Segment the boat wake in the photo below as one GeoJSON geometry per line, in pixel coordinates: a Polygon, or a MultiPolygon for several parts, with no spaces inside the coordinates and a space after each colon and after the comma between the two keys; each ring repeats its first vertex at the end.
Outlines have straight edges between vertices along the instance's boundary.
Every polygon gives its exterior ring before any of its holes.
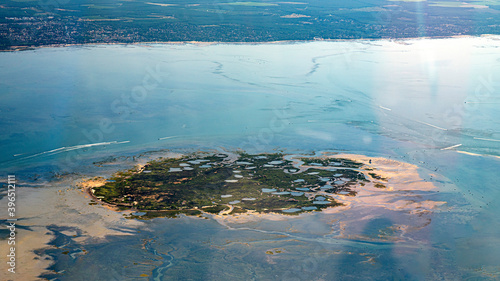
{"type": "MultiPolygon", "coordinates": [[[[129,143],[131,141],[122,141],[120,142],[116,141],[112,141],[110,142],[104,142],[88,144],[78,145],[66,147],[62,147],[38,153],[21,158],[22,159],[28,159],[37,157],[42,156],[49,156],[54,155],[65,152],[77,150],[91,147],[100,146],[129,143]]],[[[13,155],[16,156],[24,155],[24,153],[20,154],[13,155]]]]}

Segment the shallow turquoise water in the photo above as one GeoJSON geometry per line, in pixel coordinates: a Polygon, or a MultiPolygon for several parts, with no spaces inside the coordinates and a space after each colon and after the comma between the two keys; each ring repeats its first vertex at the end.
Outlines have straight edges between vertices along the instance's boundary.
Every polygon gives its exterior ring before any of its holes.
{"type": "Polygon", "coordinates": [[[291,153],[329,150],[386,157],[418,165],[422,170],[422,176],[440,188],[438,192],[415,194],[432,200],[448,202],[431,213],[429,225],[414,230],[401,242],[378,238],[395,236],[392,227],[406,219],[408,224],[422,223],[406,213],[395,219],[393,213],[381,211],[369,221],[351,226],[361,235],[351,239],[339,236],[340,228],[329,214],[318,214],[279,221],[264,220],[245,224],[222,225],[214,221],[196,218],[160,219],[147,222],[149,230],[127,237],[113,237],[107,244],[91,243],[80,245],[53,227],[49,229],[76,253],[83,247],[90,253],[71,258],[57,250],[44,250],[56,260],[53,269],[66,272],[57,276],[60,280],[79,280],[83,275],[102,280],[147,274],[153,280],[232,280],[236,278],[267,280],[401,279],[410,280],[435,279],[500,278],[500,229],[497,176],[500,160],[500,93],[500,41],[494,37],[426,40],[409,40],[403,44],[387,41],[319,42],[291,44],[107,46],[52,48],[0,54],[0,165],[4,173],[16,173],[17,177],[28,182],[36,175],[49,180],[52,172],[92,171],[92,163],[110,156],[135,155],[148,150],[169,149],[180,152],[201,149],[242,149],[255,152],[269,152],[279,148],[291,153]],[[283,249],[283,253],[265,254],[271,249],[283,249]],[[440,179],[430,176],[430,172],[441,175],[440,179]]]}

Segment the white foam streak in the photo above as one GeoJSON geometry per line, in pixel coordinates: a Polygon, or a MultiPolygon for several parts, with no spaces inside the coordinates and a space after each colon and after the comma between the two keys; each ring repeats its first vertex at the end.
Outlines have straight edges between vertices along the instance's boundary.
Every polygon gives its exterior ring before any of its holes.
{"type": "Polygon", "coordinates": [[[456,145],[451,146],[444,148],[440,149],[442,150],[448,150],[458,147],[462,146],[462,144],[458,144],[456,145]]]}
{"type": "MultiPolygon", "coordinates": [[[[23,159],[27,159],[45,155],[53,155],[58,154],[64,152],[72,151],[76,150],[81,149],[97,146],[109,145],[114,144],[122,144],[130,142],[131,141],[122,141],[120,142],[116,141],[112,141],[110,142],[104,142],[88,144],[71,146],[69,147],[62,147],[43,152],[35,154],[22,158],[23,159]]],[[[19,154],[17,155],[21,155],[23,154],[19,154]]]]}
{"type": "Polygon", "coordinates": [[[475,156],[482,156],[484,155],[480,154],[464,151],[461,151],[457,150],[456,152],[463,154],[465,154],[475,156]]]}
{"type": "Polygon", "coordinates": [[[436,126],[425,122],[419,121],[417,120],[416,122],[426,125],[442,130],[447,131],[447,129],[436,126]]]}
{"type": "Polygon", "coordinates": [[[474,137],[474,139],[479,140],[489,141],[500,142],[500,140],[492,139],[482,138],[474,137]]]}
{"type": "Polygon", "coordinates": [[[157,139],[159,140],[163,140],[178,137],[176,136],[170,136],[168,137],[164,137],[157,139]]]}

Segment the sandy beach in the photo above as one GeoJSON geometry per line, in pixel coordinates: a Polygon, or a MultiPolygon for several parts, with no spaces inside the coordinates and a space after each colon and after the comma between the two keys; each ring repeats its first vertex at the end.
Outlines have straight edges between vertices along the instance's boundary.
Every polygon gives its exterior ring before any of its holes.
{"type": "MultiPolygon", "coordinates": [[[[123,43],[118,42],[108,43],[95,43],[73,44],[59,44],[36,46],[12,46],[11,49],[0,50],[0,52],[4,52],[21,51],[45,48],[59,48],[81,46],[81,47],[90,46],[110,46],[114,45],[127,46],[134,46],[151,47],[151,45],[171,44],[172,45],[184,45],[193,44],[201,46],[218,45],[243,45],[280,44],[285,45],[312,42],[351,42],[374,41],[387,41],[387,38],[380,38],[376,39],[370,38],[361,38],[357,39],[328,39],[306,40],[288,40],[272,41],[250,42],[212,41],[208,42],[202,41],[155,41],[145,42],[123,43]]],[[[479,36],[465,35],[446,36],[420,37],[394,38],[389,40],[396,42],[427,40],[449,39],[468,38],[497,38],[499,35],[491,34],[484,34],[479,36]]]]}

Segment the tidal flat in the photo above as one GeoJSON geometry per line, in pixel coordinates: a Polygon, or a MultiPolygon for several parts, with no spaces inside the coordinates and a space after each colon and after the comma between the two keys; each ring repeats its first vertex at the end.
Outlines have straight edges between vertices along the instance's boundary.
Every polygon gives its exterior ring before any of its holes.
{"type": "MultiPolygon", "coordinates": [[[[422,170],[414,165],[381,157],[374,157],[336,152],[319,152],[308,155],[275,153],[253,154],[225,152],[211,153],[189,153],[171,153],[164,157],[160,153],[130,169],[100,177],[85,180],[72,178],[78,189],[57,192],[71,200],[70,206],[82,212],[100,211],[110,219],[92,222],[114,227],[115,233],[90,242],[89,238],[96,237],[96,232],[90,235],[81,230],[82,224],[60,226],[53,224],[48,229],[54,238],[46,243],[52,246],[35,251],[36,257],[45,257],[56,262],[49,267],[54,272],[43,274],[45,278],[64,278],[91,268],[98,269],[93,260],[102,259],[110,254],[130,257],[116,260],[116,271],[89,274],[96,278],[111,278],[128,275],[154,280],[181,279],[185,278],[212,279],[246,278],[252,271],[260,278],[272,278],[270,270],[287,279],[299,273],[300,269],[283,270],[298,262],[301,267],[312,261],[324,275],[339,274],[323,264],[328,259],[341,263],[361,263],[360,268],[366,270],[381,261],[376,256],[386,252],[389,245],[408,250],[412,249],[412,239],[422,239],[420,231],[425,230],[435,211],[447,203],[435,199],[436,186],[421,177],[422,170]],[[214,182],[205,182],[211,189],[183,186],[190,196],[197,195],[190,202],[182,193],[172,201],[159,202],[171,210],[154,210],[159,207],[149,204],[148,186],[162,187],[164,191],[173,192],[179,186],[179,177],[186,178],[181,172],[171,171],[171,167],[194,167],[189,173],[203,172],[209,178],[209,174],[225,174],[214,182]],[[280,172],[271,175],[285,175],[285,180],[280,177],[269,179],[274,185],[273,192],[262,192],[262,186],[272,187],[257,180],[269,170],[280,172]],[[242,190],[233,186],[224,179],[239,174],[250,179],[242,190]],[[300,195],[304,200],[286,201],[297,198],[291,194],[275,195],[279,190],[309,188],[300,195]],[[229,259],[250,270],[231,270],[232,265],[221,265],[219,261],[229,259]],[[144,175],[171,179],[172,183],[162,178],[163,186],[140,178],[144,175]],[[356,240],[381,248],[375,252],[358,248],[356,240]],[[207,207],[196,208],[205,196],[217,203],[207,207]],[[325,176],[333,181],[340,177],[346,180],[342,186],[322,181],[325,176]],[[194,264],[209,266],[203,272],[192,271],[194,264]],[[119,187],[125,179],[129,187],[122,197],[119,187]],[[381,189],[374,186],[382,180],[387,188],[381,189]],[[134,187],[138,187],[146,193],[133,194],[134,187]],[[223,173],[220,169],[231,169],[232,173],[223,173]],[[127,199],[135,195],[136,204],[127,199]],[[244,170],[245,166],[256,166],[251,170],[244,170]],[[335,202],[331,204],[313,204],[328,201],[335,202]],[[272,161],[274,167],[263,167],[272,161]],[[92,196],[84,191],[94,189],[92,196]],[[209,163],[212,168],[199,168],[209,163]],[[280,198],[274,202],[267,198],[280,198]],[[175,203],[186,200],[185,205],[175,203]],[[101,204],[91,204],[94,199],[101,204]],[[346,241],[354,241],[340,247],[346,241]],[[291,169],[296,172],[286,174],[291,169]]],[[[98,163],[104,168],[116,160],[98,163]]],[[[392,272],[383,270],[381,276],[392,276],[392,272]]],[[[153,194],[163,194],[157,189],[153,194]]]]}

